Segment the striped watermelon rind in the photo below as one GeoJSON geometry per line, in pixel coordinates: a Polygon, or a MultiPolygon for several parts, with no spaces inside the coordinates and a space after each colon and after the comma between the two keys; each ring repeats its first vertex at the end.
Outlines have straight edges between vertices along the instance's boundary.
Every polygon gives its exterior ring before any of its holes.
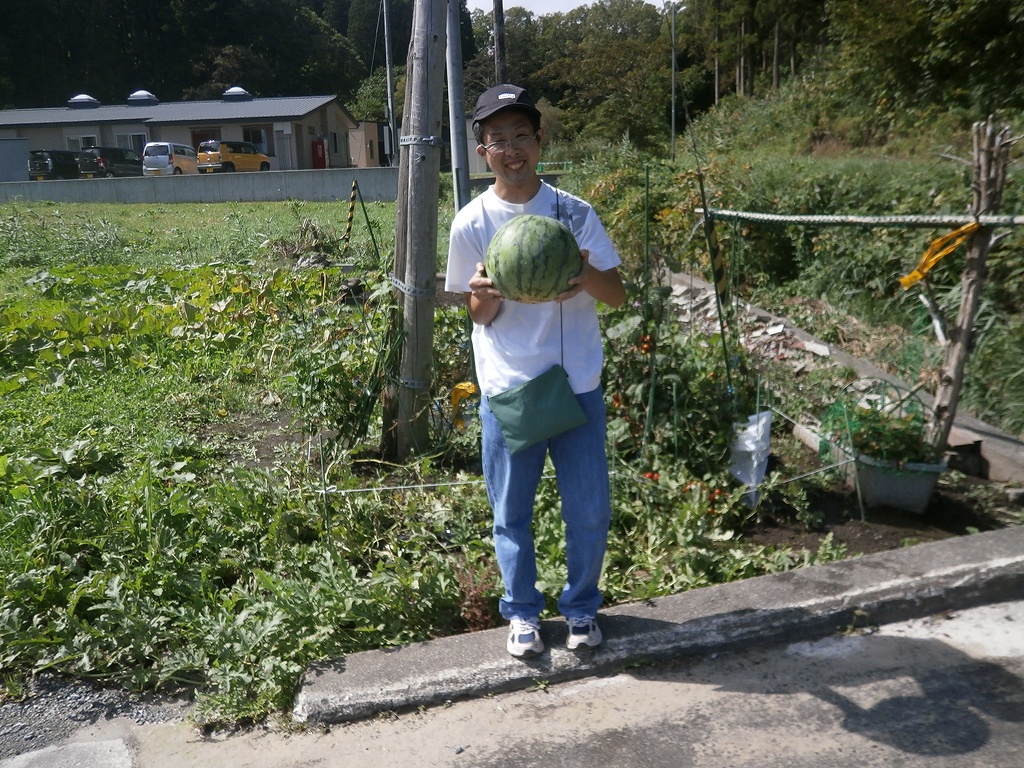
{"type": "Polygon", "coordinates": [[[485,259],[485,269],[494,286],[505,298],[524,303],[538,303],[550,301],[569,288],[568,281],[579,274],[583,266],[579,247],[571,231],[556,219],[545,216],[527,214],[515,217],[500,227],[488,246],[485,259]]]}

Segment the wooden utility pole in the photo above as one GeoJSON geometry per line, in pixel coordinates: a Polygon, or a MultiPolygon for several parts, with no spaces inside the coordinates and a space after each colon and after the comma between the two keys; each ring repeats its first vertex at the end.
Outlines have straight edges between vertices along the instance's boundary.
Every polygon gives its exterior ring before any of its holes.
{"type": "Polygon", "coordinates": [[[442,149],[443,83],[446,64],[447,22],[447,0],[415,0],[412,35],[407,63],[408,75],[400,145],[399,184],[396,218],[396,263],[393,278],[402,307],[402,352],[399,379],[385,394],[384,455],[396,460],[404,460],[417,451],[428,447],[432,373],[433,319],[436,296],[438,209],[441,153],[442,149]]]}
{"type": "MultiPolygon", "coordinates": [[[[973,332],[987,275],[987,257],[995,239],[992,226],[982,226],[970,236],[965,266],[962,275],[962,295],[956,327],[950,331],[930,425],[932,444],[941,450],[945,448],[955,418],[963,382],[966,362],[972,348],[973,332]]],[[[985,123],[976,123],[973,127],[974,158],[972,216],[998,214],[1005,185],[1010,149],[1017,139],[1011,139],[1008,126],[996,131],[992,117],[985,123]]]]}

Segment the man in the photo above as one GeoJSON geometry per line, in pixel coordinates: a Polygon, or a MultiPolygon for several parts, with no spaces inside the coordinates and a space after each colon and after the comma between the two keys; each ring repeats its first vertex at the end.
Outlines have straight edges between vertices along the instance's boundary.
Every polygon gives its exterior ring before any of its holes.
{"type": "Polygon", "coordinates": [[[473,116],[477,150],[495,176],[494,184],[457,213],[452,225],[445,290],[463,293],[474,325],[472,336],[478,381],[483,395],[480,408],[483,471],[493,514],[496,555],[506,589],[498,607],[510,624],[506,650],[515,657],[530,657],[543,651],[539,617],[546,603],[536,586],[537,572],[532,526],[534,500],[548,452],[555,468],[566,532],[567,580],[557,605],[568,624],[568,649],[597,648],[603,638],[595,617],[602,600],[598,585],[606,547],[611,511],[605,439],[606,416],[600,380],[603,356],[596,301],[619,307],[627,297],[618,270],[620,259],[591,205],[542,182],[536,171],[544,136],[540,113],[524,89],[508,84],[493,87],[480,96],[473,116]],[[530,305],[505,299],[487,278],[483,265],[488,245],[500,225],[524,213],[557,217],[574,233],[583,254],[583,269],[554,301],[530,305]],[[509,451],[499,425],[487,405],[487,398],[541,375],[557,363],[566,369],[571,387],[587,417],[587,423],[513,454],[509,451]]]}

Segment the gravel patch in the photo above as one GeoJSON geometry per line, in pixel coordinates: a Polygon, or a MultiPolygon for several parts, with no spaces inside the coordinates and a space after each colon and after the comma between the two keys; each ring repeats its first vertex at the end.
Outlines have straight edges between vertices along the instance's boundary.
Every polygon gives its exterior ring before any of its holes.
{"type": "Polygon", "coordinates": [[[183,699],[136,694],[113,688],[103,687],[86,682],[66,680],[53,675],[42,675],[32,681],[25,700],[0,704],[0,759],[16,756],[62,742],[80,728],[105,720],[125,718],[139,725],[175,722],[180,722],[186,717],[188,702],[183,699]]]}

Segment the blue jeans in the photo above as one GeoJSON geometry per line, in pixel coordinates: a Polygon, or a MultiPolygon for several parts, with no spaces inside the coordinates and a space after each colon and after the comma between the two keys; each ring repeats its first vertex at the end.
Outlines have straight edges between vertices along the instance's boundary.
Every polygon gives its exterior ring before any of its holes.
{"type": "Polygon", "coordinates": [[[566,536],[567,580],[558,601],[558,609],[565,617],[594,616],[602,601],[598,585],[606,549],[611,513],[608,465],[605,447],[606,413],[601,387],[577,397],[588,418],[587,423],[511,455],[506,445],[498,423],[482,397],[479,412],[482,429],[482,453],[483,471],[494,520],[493,532],[497,559],[506,589],[498,608],[505,619],[537,617],[545,607],[545,598],[536,587],[537,575],[536,557],[532,526],[535,494],[543,473],[546,454],[550,452],[556,475],[566,536]]]}

